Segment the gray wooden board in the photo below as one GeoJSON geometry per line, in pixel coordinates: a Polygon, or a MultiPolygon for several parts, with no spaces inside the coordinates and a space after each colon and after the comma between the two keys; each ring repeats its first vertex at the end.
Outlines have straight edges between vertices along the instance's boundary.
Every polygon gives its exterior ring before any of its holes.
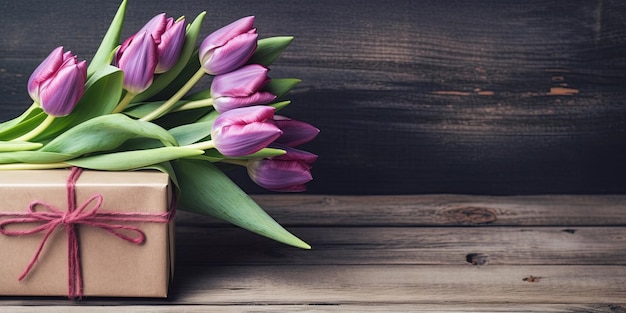
{"type": "MultiPolygon", "coordinates": [[[[623,102],[626,95],[626,2],[616,0],[576,1],[424,1],[330,1],[298,2],[220,1],[219,5],[201,0],[175,1],[130,0],[123,38],[140,28],[152,16],[162,12],[190,17],[207,10],[203,35],[242,16],[255,15],[260,36],[294,35],[296,40],[272,68],[270,77],[300,77],[303,81],[289,96],[294,103],[280,114],[310,122],[323,130],[317,139],[303,147],[321,156],[313,169],[315,180],[308,185],[311,194],[403,194],[426,193],[518,194],[541,193],[626,193],[626,148],[626,107],[623,102]]],[[[15,116],[31,104],[25,89],[29,75],[50,50],[61,44],[84,59],[90,59],[119,4],[119,0],[75,1],[20,0],[1,3],[0,13],[0,120],[15,116]]],[[[264,192],[249,181],[243,170],[232,173],[247,191],[264,192]]]]}
{"type": "Polygon", "coordinates": [[[75,302],[60,298],[0,297],[0,312],[196,312],[211,311],[238,312],[602,312],[622,312],[626,311],[625,221],[619,218],[625,202],[623,196],[547,196],[495,197],[456,195],[386,196],[359,197],[349,196],[258,196],[254,198],[291,231],[312,245],[312,251],[291,248],[208,217],[182,212],[177,215],[176,271],[168,299],[114,298],[88,298],[75,302]],[[509,221],[468,225],[465,221],[441,221],[435,218],[441,207],[491,207],[506,211],[509,221]],[[375,221],[346,217],[370,214],[380,208],[386,208],[375,221]],[[559,213],[572,223],[566,226],[558,220],[559,213]],[[394,212],[415,219],[405,223],[394,212]],[[587,216],[594,223],[584,223],[583,216],[587,216]]]}

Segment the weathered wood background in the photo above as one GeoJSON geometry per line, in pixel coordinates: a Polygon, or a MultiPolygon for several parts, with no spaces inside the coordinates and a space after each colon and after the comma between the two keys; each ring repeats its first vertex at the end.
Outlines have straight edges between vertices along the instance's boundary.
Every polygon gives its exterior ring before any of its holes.
{"type": "MultiPolygon", "coordinates": [[[[617,0],[571,1],[460,1],[262,1],[130,0],[124,34],[128,36],[154,15],[164,11],[174,16],[185,14],[191,18],[206,9],[205,34],[244,15],[257,15],[256,25],[261,36],[294,35],[297,39],[272,69],[271,77],[300,77],[304,81],[292,93],[293,104],[283,114],[310,122],[323,130],[319,137],[305,147],[321,156],[314,169],[315,181],[309,184],[309,193],[346,194],[459,193],[501,194],[556,193],[626,193],[626,53],[626,2],[617,0]]],[[[25,85],[31,72],[55,46],[62,45],[86,59],[90,59],[118,6],[119,0],[85,1],[3,0],[0,4],[0,119],[16,116],[30,104],[25,85]]],[[[247,182],[243,172],[237,177],[249,192],[262,192],[247,182]]]]}
{"type": "Polygon", "coordinates": [[[313,250],[294,249],[204,216],[182,212],[176,218],[176,270],[168,299],[120,298],[87,297],[84,301],[69,301],[63,298],[39,297],[0,297],[0,312],[36,313],[101,312],[145,313],[150,312],[278,312],[320,313],[335,312],[426,312],[626,313],[626,195],[540,195],[503,197],[464,195],[403,195],[397,196],[281,195],[255,195],[255,200],[292,231],[312,244],[313,250]]]}

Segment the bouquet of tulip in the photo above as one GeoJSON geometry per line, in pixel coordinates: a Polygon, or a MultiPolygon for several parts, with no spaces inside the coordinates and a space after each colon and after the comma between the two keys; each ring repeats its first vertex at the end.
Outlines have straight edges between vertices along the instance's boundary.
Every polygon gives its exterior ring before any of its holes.
{"type": "Polygon", "coordinates": [[[254,17],[245,17],[213,32],[196,45],[205,12],[201,13],[188,25],[184,16],[176,20],[160,13],[127,40],[119,42],[126,9],[125,0],[121,4],[93,59],[88,64],[62,47],[55,48],[34,71],[28,82],[27,90],[34,102],[22,115],[0,125],[0,170],[48,169],[74,167],[108,171],[123,171],[143,169],[157,169],[168,174],[177,187],[179,209],[217,217],[254,232],[296,247],[309,248],[307,244],[286,231],[221,171],[227,164],[245,166],[252,180],[266,189],[277,191],[303,191],[305,183],[311,180],[310,168],[317,155],[294,148],[314,138],[320,131],[309,124],[274,114],[291,102],[282,99],[300,80],[292,78],[269,79],[268,68],[291,42],[292,37],[273,37],[260,39],[253,25],[254,17]],[[191,90],[204,77],[212,79],[209,89],[191,90]]]}

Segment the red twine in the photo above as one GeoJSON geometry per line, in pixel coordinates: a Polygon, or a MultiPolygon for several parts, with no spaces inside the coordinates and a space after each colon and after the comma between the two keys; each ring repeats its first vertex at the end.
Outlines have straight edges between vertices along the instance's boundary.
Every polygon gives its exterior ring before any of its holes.
{"type": "Polygon", "coordinates": [[[41,232],[46,232],[33,257],[22,274],[18,277],[19,281],[23,280],[28,274],[35,264],[48,238],[58,226],[64,226],[68,237],[68,297],[72,299],[81,298],[83,294],[83,283],[78,242],[78,234],[75,226],[79,224],[100,228],[128,242],[139,245],[145,241],[145,235],[141,229],[137,227],[111,223],[115,222],[136,222],[167,223],[173,218],[174,210],[173,204],[170,212],[158,213],[150,213],[136,212],[132,213],[114,212],[97,212],[103,201],[103,195],[95,194],[84,203],[78,207],[76,203],[76,182],[82,172],[81,168],[73,167],[66,183],[68,211],[64,212],[43,201],[35,200],[29,204],[28,211],[24,213],[13,212],[5,213],[0,212],[0,217],[16,217],[0,221],[0,233],[10,236],[20,236],[33,234],[41,232]],[[6,229],[7,225],[22,223],[44,223],[29,230],[11,231],[6,229]],[[47,211],[36,212],[36,206],[45,207],[47,211]],[[133,234],[127,236],[124,232],[133,234]],[[92,208],[87,210],[91,204],[92,208]]]}

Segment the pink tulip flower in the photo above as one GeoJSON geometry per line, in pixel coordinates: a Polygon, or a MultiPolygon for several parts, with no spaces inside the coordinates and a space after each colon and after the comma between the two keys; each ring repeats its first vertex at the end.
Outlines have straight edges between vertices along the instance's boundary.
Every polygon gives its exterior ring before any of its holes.
{"type": "Polygon", "coordinates": [[[35,70],[29,79],[27,87],[29,94],[33,100],[38,103],[47,114],[58,117],[65,116],[71,113],[82,96],[84,92],[87,73],[87,68],[86,61],[77,62],[77,57],[69,51],[63,53],[63,47],[58,47],[52,51],[49,55],[35,70]]]}
{"type": "Polygon", "coordinates": [[[213,79],[211,87],[211,95],[214,100],[213,105],[217,112],[221,113],[236,108],[262,104],[266,104],[274,100],[276,96],[269,92],[259,90],[271,81],[267,75],[268,69],[258,64],[250,64],[228,73],[218,75],[213,79]]]}
{"type": "Polygon", "coordinates": [[[219,115],[214,122],[212,129],[211,136],[217,150],[224,155],[230,157],[236,157],[248,155],[256,152],[266,147],[283,133],[274,123],[273,119],[274,108],[269,106],[251,106],[249,107],[239,108],[227,111],[219,115]]]}
{"type": "Polygon", "coordinates": [[[310,171],[312,163],[316,161],[317,155],[302,150],[280,145],[273,144],[269,147],[283,149],[287,152],[280,156],[269,158],[250,160],[247,167],[250,178],[257,184],[262,187],[272,191],[295,192],[300,192],[306,190],[305,184],[313,179],[310,171]]]}
{"type": "Polygon", "coordinates": [[[131,40],[127,40],[120,48],[117,53],[116,64],[124,73],[123,84],[124,89],[131,93],[136,94],[143,92],[152,84],[154,74],[158,60],[157,46],[152,37],[146,30],[133,36],[131,40]]]}
{"type": "Polygon", "coordinates": [[[214,32],[205,38],[201,44],[199,50],[199,56],[201,65],[206,73],[213,75],[223,74],[234,70],[244,65],[250,58],[256,49],[258,34],[253,26],[254,20],[254,16],[249,16],[240,19],[214,32]]]}
{"type": "Polygon", "coordinates": [[[123,42],[115,57],[115,63],[124,73],[124,88],[131,93],[136,94],[143,92],[151,85],[155,74],[163,73],[172,68],[178,60],[185,38],[185,23],[184,18],[177,22],[170,18],[165,18],[165,12],[154,17],[135,34],[131,36],[123,42]]]}
{"type": "Polygon", "coordinates": [[[294,120],[281,116],[275,116],[274,118],[276,125],[284,132],[276,141],[277,143],[285,145],[291,147],[295,147],[308,142],[315,138],[319,134],[320,130],[312,125],[305,122],[294,120]]]}
{"type": "Polygon", "coordinates": [[[162,13],[152,18],[143,28],[137,32],[140,33],[147,31],[152,37],[157,47],[157,53],[159,57],[155,71],[156,74],[164,73],[173,67],[177,62],[185,40],[185,18],[176,21],[172,18],[166,18],[166,13],[162,13]]]}

